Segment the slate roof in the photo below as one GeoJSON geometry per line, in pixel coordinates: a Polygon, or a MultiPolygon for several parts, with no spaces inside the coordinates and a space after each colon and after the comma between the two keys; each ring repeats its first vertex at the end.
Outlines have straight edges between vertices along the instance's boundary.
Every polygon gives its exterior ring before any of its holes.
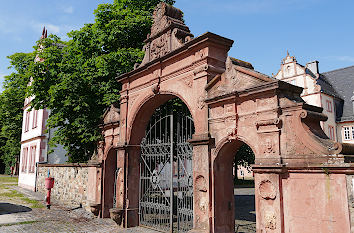
{"type": "Polygon", "coordinates": [[[317,84],[321,86],[321,92],[325,93],[334,97],[336,97],[342,99],[344,98],[336,91],[336,90],[329,81],[328,81],[326,76],[322,73],[317,80],[316,83],[317,84]]]}
{"type": "Polygon", "coordinates": [[[339,121],[350,121],[354,120],[353,103],[351,99],[354,94],[354,66],[344,68],[335,70],[327,72],[321,74],[320,78],[325,84],[323,88],[330,92],[334,91],[335,96],[344,100],[343,113],[340,117],[339,121]],[[330,86],[325,86],[328,84],[330,86]]]}

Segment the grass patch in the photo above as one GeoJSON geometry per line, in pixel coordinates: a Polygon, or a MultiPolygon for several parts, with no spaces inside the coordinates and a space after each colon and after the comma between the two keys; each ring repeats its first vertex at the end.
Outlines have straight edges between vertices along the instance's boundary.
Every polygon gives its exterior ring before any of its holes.
{"type": "Polygon", "coordinates": [[[6,192],[0,193],[0,196],[5,197],[12,198],[17,197],[21,198],[25,196],[24,195],[20,193],[18,193],[18,192],[14,190],[10,190],[10,192],[6,192]]]}
{"type": "Polygon", "coordinates": [[[31,205],[32,210],[33,209],[36,208],[41,209],[47,207],[45,205],[39,202],[37,202],[31,205]]]}
{"type": "Polygon", "coordinates": [[[32,208],[43,208],[45,207],[44,204],[43,204],[40,202],[36,200],[29,199],[28,197],[24,197],[20,199],[24,201],[28,204],[32,204],[31,207],[32,208]]]}
{"type": "Polygon", "coordinates": [[[1,185],[4,185],[5,187],[8,186],[18,186],[18,184],[16,183],[8,183],[4,184],[1,185]]]}
{"type": "Polygon", "coordinates": [[[18,183],[18,177],[2,176],[0,176],[0,183],[18,183]]]}
{"type": "Polygon", "coordinates": [[[39,222],[38,220],[35,220],[31,221],[27,221],[15,223],[4,224],[0,224],[0,226],[8,226],[19,225],[30,224],[34,223],[39,222]]]}

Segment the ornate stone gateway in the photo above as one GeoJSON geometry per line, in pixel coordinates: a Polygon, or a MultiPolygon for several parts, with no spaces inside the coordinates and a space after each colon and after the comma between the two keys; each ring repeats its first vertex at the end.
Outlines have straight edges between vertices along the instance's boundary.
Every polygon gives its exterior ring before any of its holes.
{"type": "Polygon", "coordinates": [[[162,2],[154,12],[152,29],[145,42],[145,56],[141,64],[137,64],[133,70],[116,78],[122,84],[121,99],[105,113],[102,131],[105,140],[99,143],[97,156],[91,160],[99,165],[89,170],[88,199],[94,212],[103,217],[113,217],[121,227],[149,226],[162,231],[186,232],[192,229],[192,233],[235,233],[235,207],[232,170],[234,155],[243,142],[250,146],[255,155],[254,165],[256,224],[257,232],[283,233],[302,232],[352,232],[348,206],[352,206],[353,194],[352,190],[354,166],[344,162],[342,153],[346,153],[341,144],[330,140],[321,129],[320,122],[328,120],[321,108],[309,105],[300,97],[303,89],[257,72],[250,63],[227,57],[233,41],[209,32],[194,38],[182,18],[183,12],[162,2]],[[177,107],[172,114],[163,104],[175,99],[181,100],[189,109],[177,107]],[[119,172],[114,186],[114,172],[118,168],[119,172]],[[117,200],[112,209],[113,194],[117,200]]]}
{"type": "Polygon", "coordinates": [[[159,230],[173,232],[186,232],[192,229],[193,225],[193,179],[192,158],[193,154],[192,147],[186,140],[191,139],[194,132],[194,126],[193,121],[187,108],[183,106],[171,108],[171,104],[166,104],[156,110],[150,121],[146,130],[146,134],[141,143],[140,176],[139,215],[140,221],[140,225],[154,228],[159,230]]]}

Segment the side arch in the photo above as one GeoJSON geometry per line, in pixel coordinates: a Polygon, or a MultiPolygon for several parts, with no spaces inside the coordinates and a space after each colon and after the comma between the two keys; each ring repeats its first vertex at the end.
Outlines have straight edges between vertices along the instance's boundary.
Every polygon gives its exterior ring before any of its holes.
{"type": "MultiPolygon", "coordinates": [[[[251,140],[241,135],[237,135],[237,137],[233,138],[229,136],[224,137],[217,143],[213,154],[214,154],[214,160],[217,159],[218,156],[221,149],[229,143],[235,142],[237,141],[241,143],[238,147],[242,145],[243,143],[248,145],[251,148],[255,155],[257,154],[257,149],[258,147],[251,143],[251,140]]],[[[238,148],[237,147],[235,152],[236,152],[238,148]]]]}
{"type": "Polygon", "coordinates": [[[228,137],[224,137],[217,145],[214,154],[212,164],[212,170],[213,168],[212,176],[213,190],[212,194],[213,198],[213,204],[212,208],[214,219],[213,225],[214,227],[214,232],[220,232],[231,233],[235,232],[235,211],[233,177],[233,161],[235,157],[236,153],[243,144],[247,144],[252,149],[256,156],[255,150],[255,146],[246,142],[250,141],[242,137],[232,138],[228,137]]]}
{"type": "Polygon", "coordinates": [[[117,168],[117,151],[112,146],[106,151],[103,166],[103,172],[104,170],[103,177],[103,182],[102,203],[102,214],[104,218],[109,216],[109,209],[113,208],[114,193],[115,173],[115,172],[117,168]]]}

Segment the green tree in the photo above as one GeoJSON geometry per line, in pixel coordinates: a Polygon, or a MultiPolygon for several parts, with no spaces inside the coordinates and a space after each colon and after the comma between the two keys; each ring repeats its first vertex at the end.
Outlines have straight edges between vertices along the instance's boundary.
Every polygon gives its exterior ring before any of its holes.
{"type": "MultiPolygon", "coordinates": [[[[58,128],[51,140],[51,145],[62,144],[67,151],[71,162],[82,162],[87,161],[96,148],[96,142],[101,137],[98,126],[105,108],[119,100],[120,85],[116,81],[117,74],[125,73],[133,69],[134,64],[141,61],[144,54],[142,50],[143,42],[150,30],[152,22],[152,14],[154,7],[162,0],[152,0],[148,1],[138,0],[116,0],[111,4],[102,4],[94,11],[95,17],[95,23],[87,24],[79,30],[68,33],[70,40],[66,42],[61,41],[59,37],[52,35],[48,38],[40,41],[35,49],[42,62],[32,63],[29,73],[34,78],[28,94],[36,97],[32,102],[32,107],[38,108],[48,107],[51,111],[48,121],[49,128],[58,128]]],[[[165,0],[168,4],[173,4],[174,0],[165,0]]]]}
{"type": "Polygon", "coordinates": [[[10,166],[15,165],[16,158],[20,155],[20,151],[21,145],[20,146],[22,128],[23,110],[24,102],[26,93],[26,89],[30,79],[27,73],[28,66],[34,61],[34,53],[16,53],[8,57],[11,65],[9,68],[11,68],[15,71],[6,77],[3,84],[3,91],[0,96],[0,150],[1,158],[5,165],[5,172],[9,174],[10,166]]]}
{"type": "Polygon", "coordinates": [[[252,150],[246,143],[242,144],[236,153],[235,157],[234,158],[234,168],[235,178],[234,176],[235,182],[238,178],[237,173],[237,166],[239,165],[247,168],[248,170],[251,169],[251,165],[254,164],[255,160],[255,156],[252,150]]]}

